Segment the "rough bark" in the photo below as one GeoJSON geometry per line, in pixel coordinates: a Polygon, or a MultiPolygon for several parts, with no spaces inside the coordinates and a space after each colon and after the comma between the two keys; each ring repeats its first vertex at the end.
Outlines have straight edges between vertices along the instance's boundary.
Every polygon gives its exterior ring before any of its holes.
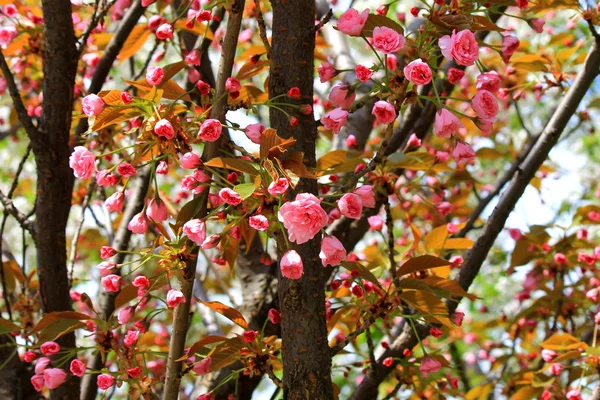
{"type": "MultiPolygon", "coordinates": [[[[78,56],[69,0],[42,0],[45,32],[45,47],[43,67],[44,72],[43,87],[43,111],[37,135],[31,140],[37,167],[36,227],[34,236],[37,252],[37,265],[39,277],[42,308],[45,313],[72,309],[67,271],[66,225],[71,205],[72,191],[74,179],[73,173],[69,166],[70,149],[69,144],[73,92],[78,56]]],[[[51,392],[51,398],[64,399],[79,398],[79,378],[70,374],[66,382],[51,392]]],[[[56,340],[64,348],[75,348],[75,333],[69,333],[56,340]]]]}
{"type": "MultiPolygon", "coordinates": [[[[331,370],[325,315],[325,298],[323,268],[318,256],[320,249],[320,234],[305,244],[292,246],[300,255],[304,264],[304,274],[300,280],[292,280],[279,276],[278,290],[282,318],[281,325],[284,399],[333,399],[333,391],[330,374],[331,370]]],[[[272,0],[273,14],[273,36],[271,52],[272,64],[269,85],[269,95],[273,97],[286,93],[291,87],[298,87],[303,97],[295,104],[312,103],[313,91],[315,35],[314,31],[315,1],[297,0],[272,0]]],[[[291,128],[287,115],[272,108],[270,114],[270,123],[280,136],[287,138],[292,137],[297,140],[293,150],[304,152],[304,163],[311,168],[316,165],[315,148],[317,133],[313,115],[297,115],[299,124],[291,128]]],[[[302,179],[293,194],[301,192],[317,194],[317,181],[302,179]]]]}
{"type": "MultiPolygon", "coordinates": [[[[494,211],[486,223],[481,234],[470,251],[455,280],[459,283],[464,290],[468,289],[478,274],[485,259],[498,235],[502,230],[509,215],[539,168],[546,159],[551,150],[557,142],[564,129],[599,72],[600,66],[600,42],[595,41],[573,85],[563,99],[531,151],[517,170],[508,187],[501,197],[494,211]]],[[[376,398],[379,385],[396,366],[385,367],[382,363],[385,358],[394,356],[395,360],[402,358],[402,350],[418,343],[414,332],[405,326],[400,335],[383,355],[379,358],[377,367],[367,374],[350,398],[350,400],[364,400],[376,398]]],[[[418,329],[420,337],[425,337],[428,331],[427,327],[422,326],[418,329]]],[[[457,302],[448,302],[449,313],[453,313],[458,304],[457,302]]]]}

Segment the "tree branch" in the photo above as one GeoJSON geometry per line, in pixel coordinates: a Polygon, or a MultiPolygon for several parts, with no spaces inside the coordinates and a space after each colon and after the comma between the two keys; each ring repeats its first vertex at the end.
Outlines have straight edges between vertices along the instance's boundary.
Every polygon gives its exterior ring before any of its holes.
{"type": "Polygon", "coordinates": [[[30,220],[27,216],[18,210],[10,198],[0,191],[0,201],[3,205],[6,213],[14,217],[23,229],[27,230],[28,232],[33,233],[34,231],[34,222],[30,220]]]}

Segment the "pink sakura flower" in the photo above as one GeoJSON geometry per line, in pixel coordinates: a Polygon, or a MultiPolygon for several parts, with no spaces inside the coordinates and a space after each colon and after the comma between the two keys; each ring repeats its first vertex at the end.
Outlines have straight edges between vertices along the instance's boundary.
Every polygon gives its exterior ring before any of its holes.
{"type": "Polygon", "coordinates": [[[43,373],[44,383],[45,386],[50,389],[54,389],[58,387],[65,382],[67,377],[67,373],[63,370],[59,368],[49,368],[45,369],[43,373]]]}
{"type": "Polygon", "coordinates": [[[17,29],[13,26],[4,26],[0,27],[0,45],[2,48],[6,48],[14,39],[17,35],[18,34],[17,29]]]}
{"type": "Polygon", "coordinates": [[[289,186],[289,181],[285,178],[278,178],[277,180],[270,183],[267,190],[273,196],[278,196],[283,194],[288,190],[289,186]]]}
{"type": "Polygon", "coordinates": [[[51,361],[50,359],[46,357],[42,357],[36,362],[34,370],[35,374],[41,375],[45,369],[49,366],[51,361]]]}
{"type": "Polygon", "coordinates": [[[326,114],[321,118],[321,122],[325,128],[332,131],[337,134],[346,123],[349,113],[340,107],[334,109],[326,114]]]}
{"type": "Polygon", "coordinates": [[[471,105],[473,109],[476,113],[478,117],[484,120],[491,120],[493,121],[498,113],[499,109],[498,103],[496,97],[490,92],[486,90],[479,90],[476,94],[471,101],[471,105]]]}
{"type": "Polygon", "coordinates": [[[375,117],[376,121],[382,124],[389,124],[393,122],[396,118],[396,111],[394,107],[386,101],[380,100],[373,105],[372,113],[375,117]]]}
{"type": "Polygon", "coordinates": [[[502,48],[502,57],[505,63],[508,63],[510,59],[514,53],[518,48],[520,44],[519,39],[515,36],[511,35],[506,35],[503,37],[502,48]]]}
{"type": "Polygon", "coordinates": [[[195,153],[191,151],[186,153],[182,156],[180,164],[182,168],[187,169],[194,169],[200,167],[202,164],[201,160],[198,154],[195,153]]]}
{"type": "Polygon", "coordinates": [[[464,128],[464,126],[457,116],[456,116],[450,111],[442,107],[436,114],[434,125],[434,133],[438,136],[444,138],[450,138],[457,133],[459,129],[464,128]]]}
{"type": "Polygon", "coordinates": [[[290,250],[284,254],[280,262],[281,275],[289,279],[299,279],[303,274],[303,263],[301,258],[299,254],[294,250],[290,250]]]}
{"type": "Polygon", "coordinates": [[[147,277],[140,275],[135,278],[132,283],[133,286],[139,288],[147,288],[150,286],[150,282],[147,277]]]}
{"type": "Polygon", "coordinates": [[[473,65],[478,58],[479,50],[479,46],[474,34],[469,30],[463,30],[459,32],[453,31],[452,35],[447,35],[440,38],[438,43],[443,55],[448,59],[454,59],[458,65],[469,66],[473,65]]]}
{"type": "Polygon", "coordinates": [[[95,157],[93,153],[86,148],[82,146],[76,146],[74,150],[69,159],[69,164],[74,172],[74,176],[80,179],[88,179],[96,172],[95,161],[95,157]]]}
{"type": "Polygon", "coordinates": [[[448,76],[447,78],[450,83],[455,84],[459,82],[464,76],[466,71],[455,68],[450,68],[448,71],[448,76]]]}
{"type": "Polygon", "coordinates": [[[10,18],[16,18],[19,13],[17,7],[13,4],[8,4],[2,7],[2,13],[9,17],[10,18]]]}
{"type": "Polygon", "coordinates": [[[174,129],[172,125],[169,120],[163,119],[161,119],[155,124],[154,129],[154,133],[158,136],[163,137],[166,139],[171,139],[173,138],[175,133],[174,129]]]}
{"type": "Polygon", "coordinates": [[[104,373],[97,376],[97,386],[102,390],[106,390],[113,386],[115,382],[115,378],[112,375],[104,373]]]}
{"type": "Polygon", "coordinates": [[[86,365],[81,361],[77,359],[75,359],[71,361],[70,366],[70,372],[74,374],[75,376],[82,377],[85,373],[86,369],[86,365]]]}
{"type": "Polygon", "coordinates": [[[190,191],[195,194],[201,193],[207,186],[202,184],[208,182],[212,179],[204,171],[200,170],[195,170],[193,174],[184,177],[182,181],[182,189],[190,191]]]}
{"type": "Polygon", "coordinates": [[[219,191],[219,196],[223,202],[227,203],[227,204],[235,206],[240,204],[243,200],[239,194],[233,190],[229,188],[224,188],[219,191]]]}
{"type": "Polygon", "coordinates": [[[463,312],[456,312],[450,315],[451,322],[452,321],[455,325],[459,326],[463,326],[462,325],[465,315],[463,312]]]}
{"type": "Polygon", "coordinates": [[[258,214],[260,215],[254,215],[249,218],[249,225],[253,228],[260,231],[265,231],[267,230],[269,226],[269,222],[267,218],[263,215],[258,214]]]}
{"type": "Polygon", "coordinates": [[[241,85],[238,79],[237,79],[233,77],[229,77],[226,81],[225,88],[227,92],[232,93],[237,92],[241,89],[241,85]]]}
{"type": "Polygon", "coordinates": [[[356,97],[356,93],[354,91],[350,91],[350,86],[346,84],[338,84],[333,87],[329,95],[329,99],[332,104],[346,109],[350,107],[354,101],[356,97]]]}
{"type": "Polygon", "coordinates": [[[501,85],[501,81],[500,77],[496,71],[486,72],[481,74],[477,77],[476,90],[486,90],[492,93],[497,93],[500,89],[501,85]]]}
{"type": "Polygon", "coordinates": [[[42,375],[35,375],[31,377],[30,380],[34,388],[37,392],[41,392],[43,390],[44,386],[44,376],[42,375]]]}
{"type": "Polygon", "coordinates": [[[361,199],[357,194],[351,193],[347,193],[338,200],[337,204],[339,211],[340,209],[341,214],[349,218],[356,219],[360,219],[362,213],[363,205],[361,199]]]}
{"type": "Polygon", "coordinates": [[[214,119],[208,119],[203,122],[200,128],[199,135],[200,139],[207,142],[213,142],[219,139],[221,135],[222,131],[222,125],[218,120],[214,119]]]}
{"type": "Polygon", "coordinates": [[[171,39],[173,38],[174,30],[172,25],[168,23],[164,23],[158,27],[155,33],[156,37],[160,40],[166,40],[171,39]]]}
{"type": "Polygon", "coordinates": [[[416,59],[408,64],[404,69],[404,74],[407,80],[415,84],[420,85],[424,85],[429,83],[432,79],[432,72],[428,64],[424,62],[420,59],[416,59]]]}
{"type": "Polygon", "coordinates": [[[210,368],[212,361],[212,357],[208,356],[202,360],[194,365],[192,369],[195,373],[199,375],[203,375],[207,374],[210,370],[210,368]]]}
{"type": "Polygon", "coordinates": [[[323,62],[318,69],[318,73],[320,78],[320,81],[323,83],[328,81],[338,74],[338,72],[331,64],[327,62],[323,62]]]}
{"type": "Polygon", "coordinates": [[[60,351],[60,345],[55,342],[49,341],[44,343],[43,343],[40,348],[41,353],[45,356],[56,354],[60,351]]]}
{"type": "Polygon", "coordinates": [[[185,297],[182,292],[176,289],[170,289],[167,294],[166,299],[167,305],[171,308],[175,308],[178,304],[183,303],[187,302],[186,301],[185,297]]]}
{"type": "Polygon", "coordinates": [[[458,140],[453,151],[452,150],[452,155],[455,161],[459,167],[463,167],[474,162],[475,158],[475,153],[472,147],[467,143],[458,140]]]}
{"type": "Polygon", "coordinates": [[[319,256],[321,260],[324,267],[328,265],[336,266],[346,259],[346,251],[342,243],[334,236],[327,236],[323,238],[321,245],[321,250],[319,256]]]}
{"type": "Polygon", "coordinates": [[[96,179],[98,186],[102,187],[106,187],[113,186],[117,183],[118,179],[115,175],[111,174],[106,170],[96,171],[96,179]]]}
{"type": "Polygon", "coordinates": [[[404,36],[392,29],[384,26],[379,26],[374,28],[373,33],[372,40],[372,44],[375,49],[380,51],[385,54],[395,53],[403,48],[405,44],[405,40],[404,36]]]}
{"type": "Polygon", "coordinates": [[[135,167],[134,167],[130,164],[126,162],[122,162],[117,168],[117,171],[121,176],[126,177],[131,177],[136,175],[137,171],[135,167]]]}
{"type": "Polygon", "coordinates": [[[161,222],[167,220],[169,217],[168,211],[166,205],[163,201],[159,199],[151,199],[148,203],[146,210],[146,215],[153,220],[157,222],[161,222]]]}
{"type": "Polygon", "coordinates": [[[82,109],[83,113],[89,117],[97,116],[103,111],[106,105],[103,99],[95,94],[91,94],[84,97],[82,101],[82,109]]]}
{"type": "Polygon", "coordinates": [[[192,66],[200,66],[201,61],[200,56],[200,50],[198,49],[194,49],[187,54],[184,59],[187,65],[192,66]]]}
{"type": "Polygon", "coordinates": [[[375,196],[372,185],[363,185],[352,192],[359,196],[362,202],[363,207],[372,208],[376,207],[375,196]]]}
{"type": "Polygon", "coordinates": [[[26,363],[30,363],[37,358],[37,354],[35,352],[31,351],[26,351],[24,354],[23,359],[26,363]]]}
{"type": "Polygon", "coordinates": [[[441,368],[441,363],[437,360],[433,358],[429,357],[424,357],[421,362],[419,369],[424,377],[427,377],[430,373],[434,373],[440,370],[441,368]]]}
{"type": "Polygon", "coordinates": [[[373,74],[372,70],[362,65],[358,65],[355,69],[355,73],[356,73],[358,79],[362,82],[366,82],[370,80],[373,74]]]}
{"type": "Polygon", "coordinates": [[[139,337],[139,331],[135,330],[130,330],[125,334],[124,339],[124,344],[129,347],[133,347],[137,342],[139,337]]]}
{"type": "Polygon", "coordinates": [[[545,349],[541,351],[542,358],[545,362],[550,363],[558,356],[558,355],[559,354],[552,350],[545,349]]]}
{"type": "Polygon", "coordinates": [[[148,225],[147,220],[145,216],[141,211],[140,213],[136,214],[129,223],[128,225],[128,229],[132,232],[136,234],[142,234],[146,233],[148,229],[148,225]]]}
{"type": "Polygon", "coordinates": [[[380,231],[382,230],[384,221],[383,220],[380,216],[376,215],[368,217],[368,221],[370,228],[368,229],[375,231],[380,231]]]}
{"type": "Polygon", "coordinates": [[[244,132],[249,140],[256,144],[260,144],[261,142],[261,134],[265,129],[264,125],[260,123],[254,123],[256,124],[251,124],[246,127],[244,131],[244,132]]]}
{"type": "Polygon", "coordinates": [[[192,241],[198,245],[202,245],[202,244],[206,238],[206,229],[204,221],[197,219],[193,219],[185,223],[182,230],[184,234],[188,236],[188,239],[192,241]]]}
{"type": "Polygon", "coordinates": [[[538,33],[542,33],[545,24],[545,20],[541,18],[534,18],[529,21],[530,25],[535,32],[538,33]]]}
{"type": "Polygon", "coordinates": [[[132,306],[128,306],[120,309],[117,315],[117,319],[119,323],[119,324],[123,325],[127,323],[134,315],[135,313],[136,307],[132,306]]]}
{"type": "Polygon", "coordinates": [[[146,75],[146,79],[149,85],[153,86],[157,86],[161,84],[165,74],[163,68],[159,67],[157,67],[151,66],[153,67],[148,67],[146,75]]]}
{"type": "Polygon", "coordinates": [[[326,226],[328,222],[328,218],[327,214],[320,204],[321,200],[312,194],[306,193],[301,193],[296,195],[295,200],[282,205],[278,213],[278,218],[284,225],[288,233],[290,241],[300,244],[307,242],[313,238],[320,230],[326,226]]]}
{"type": "Polygon", "coordinates": [[[365,9],[361,14],[356,9],[350,8],[339,17],[337,27],[340,31],[348,35],[356,36],[360,35],[363,29],[367,19],[369,15],[369,9],[365,9]]]}
{"type": "Polygon", "coordinates": [[[124,196],[123,192],[116,192],[110,196],[106,199],[104,204],[109,212],[122,212],[124,200],[124,196]]]}
{"type": "Polygon", "coordinates": [[[279,324],[281,321],[281,317],[280,313],[276,309],[272,308],[268,310],[268,317],[271,323],[274,324],[279,324]]]}
{"type": "Polygon", "coordinates": [[[120,292],[121,278],[119,275],[111,274],[106,276],[101,279],[101,283],[103,286],[105,292],[120,292]]]}

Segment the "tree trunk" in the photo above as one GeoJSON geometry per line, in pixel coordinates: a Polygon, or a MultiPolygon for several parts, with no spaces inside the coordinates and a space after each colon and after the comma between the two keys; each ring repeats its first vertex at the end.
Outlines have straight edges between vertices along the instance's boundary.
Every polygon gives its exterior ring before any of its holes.
{"type": "MultiPolygon", "coordinates": [[[[37,263],[43,312],[49,312],[72,310],[67,269],[66,226],[71,204],[74,176],[69,164],[70,149],[69,145],[74,84],[78,57],[71,13],[71,4],[69,0],[44,0],[42,3],[45,26],[45,51],[44,55],[43,110],[38,134],[31,140],[37,167],[36,229],[34,236],[37,252],[37,263]]],[[[79,397],[79,379],[70,373],[68,380],[52,392],[51,398],[64,399],[75,399],[79,397]]],[[[75,348],[75,333],[69,333],[56,340],[64,348],[75,348]]]]}
{"type": "MultiPolygon", "coordinates": [[[[318,234],[314,239],[304,244],[291,246],[301,255],[304,266],[304,274],[300,280],[285,279],[280,274],[278,283],[280,307],[282,315],[281,327],[283,367],[284,373],[283,379],[284,399],[333,399],[330,351],[327,340],[323,267],[319,258],[321,238],[318,234]]],[[[315,2],[306,0],[273,0],[272,4],[273,10],[273,37],[270,57],[272,62],[269,84],[269,94],[271,98],[286,93],[291,87],[298,87],[302,95],[301,100],[285,99],[286,103],[312,104],[314,75],[315,23],[315,2]]],[[[313,114],[303,115],[293,110],[289,110],[300,122],[293,128],[283,112],[270,108],[270,125],[284,138],[294,137],[297,141],[292,150],[304,152],[304,162],[309,168],[316,165],[315,151],[317,132],[313,114]]],[[[292,195],[301,192],[317,194],[317,181],[302,179],[292,195]]]]}

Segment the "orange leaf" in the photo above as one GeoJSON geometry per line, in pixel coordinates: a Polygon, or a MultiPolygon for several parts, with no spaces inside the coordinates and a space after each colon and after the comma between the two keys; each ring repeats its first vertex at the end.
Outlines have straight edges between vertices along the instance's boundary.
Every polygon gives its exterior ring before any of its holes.
{"type": "Polygon", "coordinates": [[[573,336],[566,333],[560,334],[555,334],[543,342],[541,345],[544,349],[561,351],[570,350],[574,350],[580,348],[585,348],[588,346],[586,342],[582,342],[573,336]]]}
{"type": "Polygon", "coordinates": [[[415,257],[410,259],[401,266],[397,271],[397,275],[401,276],[416,272],[444,266],[452,264],[448,261],[434,256],[428,255],[422,255],[424,256],[415,257]]]}
{"type": "Polygon", "coordinates": [[[204,302],[197,298],[196,299],[199,303],[204,305],[210,308],[216,312],[224,316],[244,329],[248,329],[248,323],[240,312],[224,304],[217,301],[208,302],[204,302]]]}
{"type": "Polygon", "coordinates": [[[245,347],[245,343],[238,337],[234,337],[218,345],[208,354],[212,360],[210,368],[210,371],[213,372],[233,363],[239,359],[241,354],[241,349],[245,347]]]}
{"type": "Polygon", "coordinates": [[[218,343],[226,341],[227,337],[216,335],[208,335],[195,343],[190,347],[186,355],[176,361],[180,361],[185,359],[188,357],[194,356],[197,352],[199,350],[203,347],[209,344],[218,343]]]}
{"type": "Polygon", "coordinates": [[[29,335],[36,333],[40,331],[48,326],[52,323],[56,321],[63,320],[86,320],[93,319],[89,315],[73,311],[64,311],[62,312],[53,312],[45,314],[42,319],[38,322],[30,332],[29,335]]]}
{"type": "Polygon", "coordinates": [[[235,171],[247,173],[251,175],[257,175],[258,171],[255,163],[246,160],[242,160],[234,158],[221,157],[217,157],[210,160],[203,165],[210,166],[208,167],[225,168],[230,169],[235,171]]]}
{"type": "Polygon", "coordinates": [[[151,32],[148,28],[146,24],[138,24],[133,28],[124,44],[120,53],[119,54],[119,63],[123,62],[137,53],[143,46],[149,37],[151,32]]]}
{"type": "Polygon", "coordinates": [[[269,65],[268,60],[260,60],[255,63],[251,61],[246,63],[241,67],[236,76],[237,80],[243,80],[248,79],[258,74],[266,69],[269,65]]]}

